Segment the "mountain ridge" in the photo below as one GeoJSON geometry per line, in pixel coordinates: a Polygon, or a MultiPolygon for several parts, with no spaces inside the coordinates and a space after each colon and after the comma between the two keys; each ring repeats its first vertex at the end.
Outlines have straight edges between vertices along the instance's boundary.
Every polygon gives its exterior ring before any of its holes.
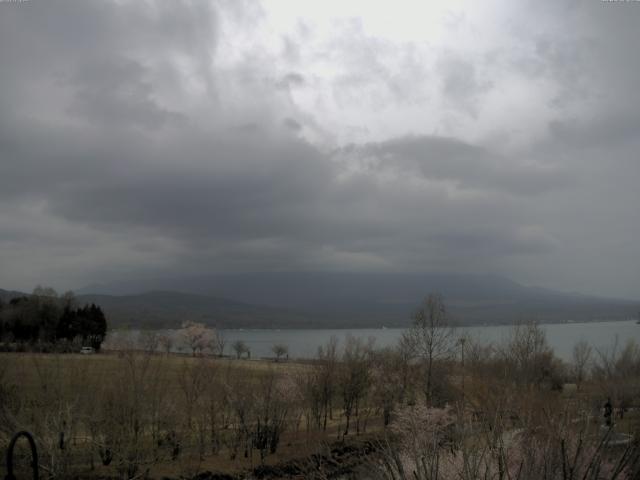
{"type": "MultiPolygon", "coordinates": [[[[203,275],[174,279],[148,279],[107,284],[102,289],[130,293],[162,289],[219,298],[265,308],[282,309],[297,316],[295,324],[311,326],[406,326],[410,321],[410,315],[424,296],[431,292],[438,292],[442,294],[453,318],[461,323],[512,323],[525,320],[548,322],[628,318],[635,313],[640,302],[573,293],[567,293],[541,287],[524,286],[508,278],[492,274],[394,273],[279,272],[245,273],[203,275]]],[[[291,323],[277,321],[278,325],[291,323]]]]}
{"type": "MultiPolygon", "coordinates": [[[[244,274],[224,274],[168,279],[151,279],[121,282],[90,287],[101,290],[89,293],[85,287],[77,291],[78,303],[98,303],[104,310],[112,326],[126,326],[148,328],[175,328],[186,320],[198,321],[221,328],[318,328],[403,327],[410,324],[411,315],[424,296],[432,292],[442,293],[452,321],[462,324],[502,324],[526,321],[552,322],[610,320],[632,318],[640,308],[640,302],[561,292],[540,287],[524,286],[510,279],[496,275],[428,274],[373,274],[309,272],[248,273],[244,274]]],[[[0,299],[23,294],[0,290],[0,299]]]]}

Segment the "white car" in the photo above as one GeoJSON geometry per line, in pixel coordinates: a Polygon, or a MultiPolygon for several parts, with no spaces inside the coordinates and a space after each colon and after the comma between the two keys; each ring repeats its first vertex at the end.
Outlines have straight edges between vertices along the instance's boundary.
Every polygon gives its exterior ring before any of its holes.
{"type": "Polygon", "coordinates": [[[82,347],[80,351],[81,354],[92,354],[95,352],[94,348],[84,346],[86,347],[82,347]]]}

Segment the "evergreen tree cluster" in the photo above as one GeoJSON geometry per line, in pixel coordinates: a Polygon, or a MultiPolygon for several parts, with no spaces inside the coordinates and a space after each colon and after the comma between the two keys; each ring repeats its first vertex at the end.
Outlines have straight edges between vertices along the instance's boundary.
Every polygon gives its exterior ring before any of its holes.
{"type": "Polygon", "coordinates": [[[79,307],[75,307],[75,298],[71,292],[59,297],[52,289],[44,289],[38,286],[32,295],[13,298],[7,302],[0,301],[0,342],[30,343],[41,342],[56,343],[61,341],[74,342],[81,342],[83,346],[90,346],[98,350],[106,336],[107,328],[106,318],[101,308],[94,304],[79,307]]]}
{"type": "Polygon", "coordinates": [[[67,339],[69,342],[78,337],[82,339],[84,345],[91,346],[98,350],[106,335],[107,325],[105,316],[100,307],[92,303],[81,308],[73,309],[66,306],[58,322],[56,332],[56,339],[67,339]]]}

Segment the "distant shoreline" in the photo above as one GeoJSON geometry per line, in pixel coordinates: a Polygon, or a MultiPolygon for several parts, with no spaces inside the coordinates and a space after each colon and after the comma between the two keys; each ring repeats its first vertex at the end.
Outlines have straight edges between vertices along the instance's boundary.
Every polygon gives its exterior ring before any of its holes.
{"type": "MultiPolygon", "coordinates": [[[[354,325],[352,326],[318,326],[314,325],[282,326],[277,327],[267,326],[243,327],[218,327],[214,325],[206,324],[212,327],[225,331],[267,331],[290,330],[366,330],[405,329],[411,326],[410,321],[404,326],[395,325],[373,326],[354,325]]],[[[625,319],[607,319],[564,321],[535,321],[540,325],[573,325],[603,323],[628,322],[637,322],[636,318],[629,318],[625,319]]],[[[504,327],[515,326],[527,323],[527,321],[513,322],[503,323],[499,322],[487,323],[453,323],[452,326],[459,328],[504,327]]],[[[161,326],[140,326],[132,325],[130,326],[116,326],[109,329],[110,332],[135,330],[142,331],[179,330],[178,326],[171,327],[161,326]]]]}

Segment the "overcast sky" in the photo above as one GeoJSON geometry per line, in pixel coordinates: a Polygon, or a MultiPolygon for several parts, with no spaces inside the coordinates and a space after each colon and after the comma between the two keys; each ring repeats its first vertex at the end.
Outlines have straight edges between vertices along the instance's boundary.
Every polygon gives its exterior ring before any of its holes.
{"type": "Polygon", "coordinates": [[[497,273],[528,285],[640,299],[640,2],[562,1],[277,1],[132,1],[0,0],[0,288],[31,290],[37,282],[63,289],[133,277],[174,276],[220,272],[290,270],[464,272],[497,273]]]}

